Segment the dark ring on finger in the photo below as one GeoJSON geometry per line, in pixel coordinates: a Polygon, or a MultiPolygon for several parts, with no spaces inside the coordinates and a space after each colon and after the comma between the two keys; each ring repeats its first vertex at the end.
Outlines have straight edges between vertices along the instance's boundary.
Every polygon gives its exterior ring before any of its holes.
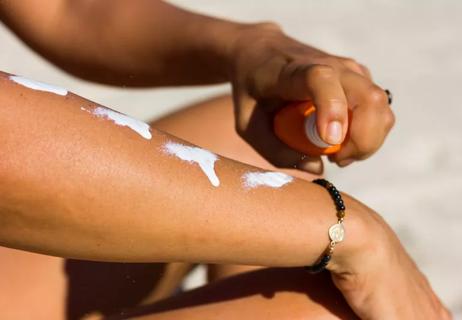
{"type": "Polygon", "coordinates": [[[393,96],[391,92],[389,91],[391,90],[386,89],[384,90],[387,95],[388,100],[388,104],[391,105],[393,100],[393,96]]]}

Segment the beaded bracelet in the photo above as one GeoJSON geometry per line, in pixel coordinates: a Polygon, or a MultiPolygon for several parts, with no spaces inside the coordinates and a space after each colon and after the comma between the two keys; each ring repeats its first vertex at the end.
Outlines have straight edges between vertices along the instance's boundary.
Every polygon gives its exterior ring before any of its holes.
{"type": "Polygon", "coordinates": [[[317,273],[323,271],[326,267],[331,259],[334,249],[335,245],[340,242],[344,240],[345,230],[343,225],[343,221],[345,216],[345,206],[340,193],[333,184],[328,181],[324,179],[316,179],[311,182],[318,184],[323,187],[328,191],[334,202],[336,207],[337,223],[331,226],[328,232],[330,240],[330,244],[329,245],[318,262],[312,266],[306,266],[304,269],[311,273],[317,273]]]}

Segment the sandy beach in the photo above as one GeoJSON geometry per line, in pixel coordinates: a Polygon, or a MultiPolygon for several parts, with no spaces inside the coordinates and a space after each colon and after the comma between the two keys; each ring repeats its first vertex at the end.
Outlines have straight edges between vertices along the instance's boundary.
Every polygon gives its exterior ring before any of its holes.
{"type": "MultiPolygon", "coordinates": [[[[341,169],[327,165],[327,177],[335,181],[339,188],[357,197],[383,215],[396,231],[407,249],[427,276],[438,294],[456,315],[456,319],[462,319],[462,286],[458,284],[462,279],[459,268],[462,264],[462,231],[462,212],[459,202],[462,198],[462,35],[462,1],[409,1],[389,0],[321,1],[287,0],[282,3],[245,0],[228,1],[198,0],[194,1],[176,0],[172,2],[196,11],[245,22],[276,21],[293,37],[335,54],[353,57],[370,68],[377,83],[394,93],[393,109],[397,118],[396,126],[381,150],[369,160],[341,169]]],[[[82,81],[65,74],[31,51],[4,27],[0,25],[0,70],[63,86],[80,95],[138,118],[148,120],[180,108],[184,105],[230,90],[228,85],[174,89],[166,88],[139,90],[106,87],[82,81]]]]}

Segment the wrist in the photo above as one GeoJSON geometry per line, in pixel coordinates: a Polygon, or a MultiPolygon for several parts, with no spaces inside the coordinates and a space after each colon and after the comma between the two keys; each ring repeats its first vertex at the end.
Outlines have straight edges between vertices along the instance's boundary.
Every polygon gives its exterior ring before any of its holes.
{"type": "Polygon", "coordinates": [[[375,212],[352,197],[342,193],[346,208],[346,215],[343,223],[345,228],[345,239],[336,246],[331,262],[328,267],[329,270],[338,273],[353,272],[357,265],[358,257],[370,256],[377,248],[377,244],[381,243],[379,238],[383,235],[383,229],[380,222],[381,218],[375,212]]]}
{"type": "Polygon", "coordinates": [[[235,49],[236,43],[241,36],[241,35],[247,28],[246,24],[237,23],[229,21],[225,21],[216,19],[212,19],[207,26],[202,25],[200,29],[195,31],[203,33],[206,30],[202,37],[203,41],[198,44],[198,51],[203,53],[205,51],[209,52],[208,57],[209,63],[216,72],[216,77],[223,81],[229,81],[231,77],[231,70],[234,60],[235,49]]]}
{"type": "Polygon", "coordinates": [[[273,38],[277,36],[284,36],[281,28],[278,24],[271,22],[259,22],[261,23],[245,24],[241,24],[234,34],[232,39],[229,43],[227,48],[228,60],[228,78],[230,81],[235,80],[243,66],[246,67],[249,63],[251,64],[254,55],[260,58],[262,54],[267,54],[266,49],[267,41],[262,40],[273,38]]]}

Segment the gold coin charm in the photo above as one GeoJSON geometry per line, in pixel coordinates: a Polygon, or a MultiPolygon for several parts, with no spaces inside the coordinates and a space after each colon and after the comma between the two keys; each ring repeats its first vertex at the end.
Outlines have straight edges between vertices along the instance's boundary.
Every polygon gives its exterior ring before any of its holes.
{"type": "Polygon", "coordinates": [[[329,236],[331,240],[332,241],[336,243],[340,242],[344,240],[345,232],[345,230],[342,223],[338,223],[333,225],[329,228],[329,236]]]}

